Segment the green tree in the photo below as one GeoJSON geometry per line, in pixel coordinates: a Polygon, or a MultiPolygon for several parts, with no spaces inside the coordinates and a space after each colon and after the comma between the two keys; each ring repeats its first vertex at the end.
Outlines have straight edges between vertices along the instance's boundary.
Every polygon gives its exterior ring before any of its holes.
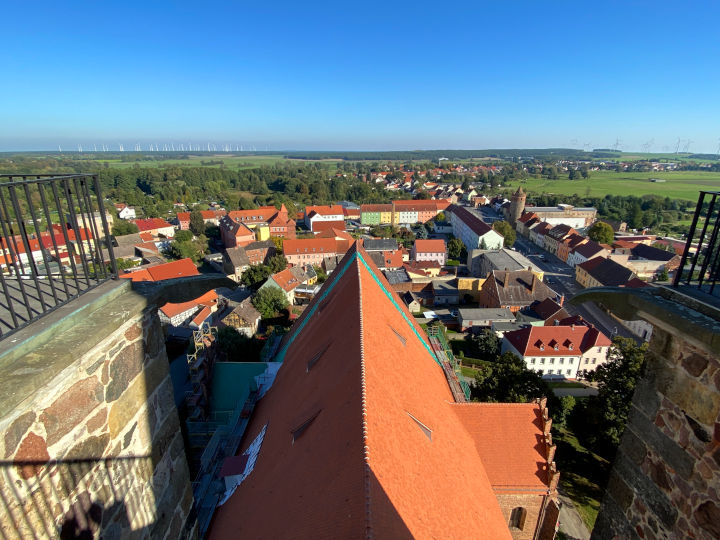
{"type": "Polygon", "coordinates": [[[663,268],[657,275],[657,280],[660,281],[668,281],[669,277],[668,272],[666,268],[663,268]]]}
{"type": "MultiPolygon", "coordinates": [[[[181,240],[175,239],[170,245],[167,253],[171,257],[175,259],[191,258],[196,263],[200,261],[207,249],[207,239],[203,234],[193,240],[181,240]]],[[[186,233],[190,231],[182,231],[186,233]]]]}
{"type": "Polygon", "coordinates": [[[287,259],[281,254],[276,254],[269,258],[267,264],[270,269],[271,273],[276,273],[286,269],[288,265],[287,259]]]}
{"type": "Polygon", "coordinates": [[[123,220],[118,220],[120,221],[115,222],[112,229],[112,234],[115,236],[122,236],[136,233],[140,232],[138,226],[131,222],[123,220]]]}
{"type": "Polygon", "coordinates": [[[178,242],[188,242],[192,240],[193,238],[193,233],[189,230],[179,230],[181,231],[177,231],[174,237],[174,240],[178,242]]]}
{"type": "Polygon", "coordinates": [[[462,183],[461,188],[464,191],[462,192],[466,192],[470,190],[470,181],[468,177],[465,177],[462,183]]]}
{"type": "Polygon", "coordinates": [[[252,299],[252,302],[255,307],[260,313],[263,318],[271,318],[279,311],[288,307],[289,303],[283,291],[277,287],[269,287],[271,286],[259,290],[252,299]]]}
{"type": "Polygon", "coordinates": [[[576,404],[576,399],[572,396],[569,395],[559,398],[559,407],[553,412],[552,416],[554,424],[561,425],[565,425],[570,415],[576,404]]]}
{"type": "Polygon", "coordinates": [[[438,222],[445,222],[446,220],[446,216],[444,212],[439,212],[436,216],[435,220],[438,222]]]}
{"type": "Polygon", "coordinates": [[[513,246],[516,240],[516,232],[508,222],[503,220],[501,221],[495,221],[493,224],[493,229],[504,237],[504,246],[508,248],[513,246]]]}
{"type": "Polygon", "coordinates": [[[598,452],[610,456],[617,447],[629,414],[631,400],[638,381],[643,371],[648,344],[638,345],[633,339],[616,336],[608,354],[609,361],[596,369],[589,378],[598,383],[598,395],[589,397],[584,412],[583,430],[591,446],[598,452]]]}
{"type": "Polygon", "coordinates": [[[459,238],[453,238],[448,241],[447,247],[448,251],[448,257],[451,259],[459,259],[463,250],[465,247],[463,243],[459,238]]]}
{"type": "Polygon", "coordinates": [[[205,230],[205,225],[203,217],[199,210],[193,210],[190,214],[190,229],[195,236],[199,236],[203,234],[205,230]]]}
{"type": "Polygon", "coordinates": [[[523,360],[511,353],[506,353],[498,357],[495,362],[486,364],[480,368],[471,389],[471,395],[474,400],[494,402],[513,403],[527,402],[535,398],[552,395],[550,388],[538,373],[527,369],[523,360]]]}
{"type": "Polygon", "coordinates": [[[265,265],[254,265],[243,272],[241,279],[243,285],[253,288],[258,288],[268,277],[271,273],[270,268],[265,265]]]}
{"type": "Polygon", "coordinates": [[[501,341],[494,332],[488,329],[484,329],[484,330],[471,338],[472,343],[471,346],[478,358],[489,361],[495,361],[500,355],[501,345],[501,341]]]}
{"type": "Polygon", "coordinates": [[[590,239],[596,242],[604,244],[611,244],[614,239],[614,231],[610,225],[601,221],[596,221],[588,230],[587,234],[590,239]]]}
{"type": "Polygon", "coordinates": [[[327,274],[324,269],[320,266],[313,266],[318,278],[318,283],[324,283],[327,279],[327,274]]]}

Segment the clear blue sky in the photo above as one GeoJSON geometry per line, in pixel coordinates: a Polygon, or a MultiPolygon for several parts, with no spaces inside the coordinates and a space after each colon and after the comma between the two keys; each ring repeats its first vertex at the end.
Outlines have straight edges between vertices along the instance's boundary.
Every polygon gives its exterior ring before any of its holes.
{"type": "Polygon", "coordinates": [[[715,152],[720,144],[720,3],[716,2],[584,2],[392,2],[376,2],[84,2],[4,2],[0,70],[0,150],[73,148],[101,144],[195,143],[240,144],[273,149],[386,149],[564,147],[609,147],[618,137],[625,150],[637,150],[652,140],[652,151],[674,150],[678,137],[694,151],[715,152]]]}

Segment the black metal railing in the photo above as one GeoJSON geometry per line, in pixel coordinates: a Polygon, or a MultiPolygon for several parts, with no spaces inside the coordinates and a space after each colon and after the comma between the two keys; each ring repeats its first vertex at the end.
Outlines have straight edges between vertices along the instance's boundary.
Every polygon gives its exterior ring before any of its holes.
{"type": "Polygon", "coordinates": [[[107,280],[117,278],[117,267],[110,239],[110,230],[97,175],[0,175],[0,285],[5,298],[0,304],[0,340],[38,318],[47,314],[107,280]]]}
{"type": "Polygon", "coordinates": [[[687,242],[673,283],[673,287],[686,286],[691,286],[705,293],[716,296],[720,295],[720,288],[716,288],[717,283],[720,272],[720,192],[701,191],[688,236],[687,242]]]}

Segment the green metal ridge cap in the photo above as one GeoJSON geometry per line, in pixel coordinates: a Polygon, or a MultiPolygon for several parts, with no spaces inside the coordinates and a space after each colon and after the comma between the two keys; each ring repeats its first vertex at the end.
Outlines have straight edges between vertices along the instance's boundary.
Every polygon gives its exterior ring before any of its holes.
{"type": "Polygon", "coordinates": [[[661,327],[673,334],[680,335],[698,342],[716,354],[720,355],[720,309],[692,298],[678,291],[663,287],[628,288],[620,287],[597,287],[583,290],[568,301],[571,305],[578,305],[587,302],[599,302],[620,318],[626,320],[641,318],[661,327]]]}

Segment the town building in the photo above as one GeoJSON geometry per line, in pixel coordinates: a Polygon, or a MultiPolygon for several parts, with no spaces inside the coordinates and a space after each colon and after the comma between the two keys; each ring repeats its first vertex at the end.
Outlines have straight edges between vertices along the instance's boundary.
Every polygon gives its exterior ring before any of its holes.
{"type": "Polygon", "coordinates": [[[279,288],[284,293],[289,304],[292,305],[295,299],[295,289],[308,281],[309,277],[302,268],[298,266],[293,267],[285,269],[280,272],[270,275],[265,283],[259,289],[259,290],[271,287],[279,288]]]}
{"type": "Polygon", "coordinates": [[[528,369],[540,374],[544,378],[561,378],[574,379],[585,376],[607,362],[611,341],[595,327],[582,325],[554,326],[532,326],[505,333],[502,341],[501,353],[511,352],[524,361],[528,369]]]}
{"type": "Polygon", "coordinates": [[[573,233],[558,243],[556,255],[557,257],[567,264],[567,261],[571,252],[577,247],[589,241],[588,238],[576,233],[573,233]]]}
{"type": "Polygon", "coordinates": [[[241,479],[230,485],[217,509],[209,533],[209,539],[231,536],[281,538],[291,531],[295,537],[380,538],[482,537],[496,539],[552,538],[557,520],[556,488],[558,479],[545,401],[520,404],[485,404],[458,402],[449,382],[453,380],[445,371],[417,323],[363,251],[354,245],[322,291],[310,304],[281,343],[276,358],[283,364],[271,389],[257,405],[237,454],[247,457],[241,479]],[[463,512],[446,503],[452,500],[463,500],[463,512]],[[400,385],[391,373],[404,373],[405,380],[400,385]]]}
{"type": "Polygon", "coordinates": [[[544,249],[545,243],[545,236],[553,227],[552,225],[543,221],[541,221],[529,227],[529,237],[530,241],[531,241],[542,249],[544,249]]]}
{"type": "MultiPolygon", "coordinates": [[[[226,212],[221,210],[201,210],[200,213],[203,219],[203,222],[207,225],[209,224],[219,226],[220,221],[226,214],[226,212]]],[[[178,225],[181,230],[189,230],[190,226],[190,216],[191,212],[177,212],[176,218],[178,225]]]]}
{"type": "Polygon", "coordinates": [[[433,301],[434,306],[451,305],[459,304],[459,293],[456,280],[432,279],[433,301]]]}
{"type": "Polygon", "coordinates": [[[129,279],[134,282],[145,281],[159,281],[181,277],[195,276],[200,275],[195,265],[190,258],[185,258],[180,260],[160,264],[144,268],[137,268],[129,269],[126,273],[119,276],[120,278],[129,279]]]}
{"type": "Polygon", "coordinates": [[[242,222],[233,220],[228,214],[220,219],[219,226],[220,234],[223,245],[227,248],[233,248],[246,246],[256,240],[255,232],[242,222]]]}
{"type": "Polygon", "coordinates": [[[273,241],[271,240],[266,240],[262,241],[257,241],[247,245],[243,248],[251,266],[262,264],[266,264],[270,258],[277,254],[277,250],[273,241]]]}
{"type": "Polygon", "coordinates": [[[362,241],[363,248],[367,252],[377,251],[392,252],[399,250],[396,238],[367,238],[362,241]]]}
{"type": "Polygon", "coordinates": [[[631,270],[638,277],[644,279],[655,279],[661,272],[665,271],[669,274],[673,274],[680,264],[681,256],[673,252],[660,249],[641,243],[633,245],[623,253],[615,253],[619,250],[614,250],[612,254],[608,255],[608,258],[623,265],[631,270]]]}
{"type": "MultiPolygon", "coordinates": [[[[235,222],[241,222],[253,230],[264,223],[268,227],[270,237],[295,238],[296,232],[296,222],[289,218],[287,209],[283,203],[279,210],[273,206],[264,206],[257,209],[229,211],[227,215],[235,222]]],[[[265,238],[259,238],[261,241],[265,238]]]]}
{"type": "Polygon", "coordinates": [[[191,323],[202,311],[205,316],[204,310],[207,309],[210,314],[217,310],[218,298],[216,291],[212,290],[197,298],[187,302],[177,303],[166,303],[158,309],[158,313],[161,323],[177,327],[191,323]]]}
{"type": "Polygon", "coordinates": [[[473,250],[468,252],[467,265],[468,270],[473,277],[486,278],[495,270],[508,270],[512,271],[523,270],[529,270],[541,280],[544,278],[544,271],[519,252],[507,248],[503,248],[498,250],[473,250]]]}
{"type": "MultiPolygon", "coordinates": [[[[592,207],[577,207],[567,204],[560,204],[554,207],[548,207],[528,206],[523,204],[523,211],[535,214],[537,218],[552,225],[568,225],[576,229],[584,229],[596,221],[597,209],[592,207]]],[[[503,209],[508,220],[512,203],[508,207],[503,209]]],[[[516,213],[519,204],[515,208],[516,213]]]]}
{"type": "Polygon", "coordinates": [[[592,259],[575,266],[575,278],[577,283],[584,288],[612,286],[623,286],[635,276],[631,270],[615,261],[602,257],[596,257],[592,259]]]}
{"type": "Polygon", "coordinates": [[[296,266],[321,266],[325,258],[339,256],[343,255],[349,248],[351,241],[346,239],[317,237],[309,239],[289,239],[284,241],[283,246],[283,252],[289,264],[296,266]]]}
{"type": "Polygon", "coordinates": [[[462,241],[468,252],[477,249],[498,249],[502,248],[504,244],[504,237],[495,231],[477,216],[461,206],[453,205],[447,208],[453,229],[453,234],[462,241]]]}
{"type": "Polygon", "coordinates": [[[544,237],[544,249],[550,253],[556,255],[558,252],[558,245],[567,238],[572,235],[576,235],[578,232],[569,225],[561,224],[553,227],[552,229],[548,230],[544,237]]]}
{"type": "Polygon", "coordinates": [[[136,218],[136,211],[134,207],[131,207],[124,203],[115,203],[114,205],[118,213],[118,218],[128,220],[136,218]]]}
{"type": "Polygon", "coordinates": [[[588,241],[575,247],[575,248],[570,251],[566,263],[573,268],[586,261],[598,257],[607,257],[609,251],[600,244],[589,239],[588,241]]]}
{"type": "Polygon", "coordinates": [[[515,271],[500,271],[494,270],[482,285],[479,302],[481,307],[492,308],[506,308],[514,313],[532,304],[537,301],[541,301],[547,298],[558,299],[559,295],[539,279],[533,272],[525,270],[515,271]]]}
{"type": "Polygon", "coordinates": [[[163,236],[167,238],[173,238],[175,233],[175,229],[173,225],[169,223],[165,220],[160,218],[148,218],[146,219],[139,219],[131,220],[138,228],[140,233],[146,232],[151,234],[154,237],[163,236]]]}
{"type": "Polygon", "coordinates": [[[511,322],[515,321],[515,315],[509,309],[501,308],[460,308],[458,311],[458,320],[461,331],[478,331],[484,328],[490,328],[494,322],[511,322]]]}
{"type": "Polygon", "coordinates": [[[222,267],[224,272],[229,278],[238,283],[240,282],[243,274],[251,265],[250,261],[244,248],[240,247],[226,248],[222,254],[222,267]]]}
{"type": "Polygon", "coordinates": [[[339,205],[319,205],[315,206],[308,206],[305,208],[304,219],[305,226],[312,232],[319,232],[328,227],[344,229],[345,225],[344,220],[345,219],[344,208],[339,205]],[[325,226],[317,226],[321,223],[325,226]]]}
{"type": "Polygon", "coordinates": [[[517,191],[512,195],[510,205],[506,214],[506,218],[510,225],[515,228],[524,211],[526,200],[526,194],[523,192],[522,187],[518,187],[517,191]]]}
{"type": "Polygon", "coordinates": [[[431,239],[423,240],[419,239],[414,242],[411,252],[411,256],[413,260],[419,262],[434,261],[441,265],[445,265],[447,259],[447,255],[445,241],[442,239],[431,239]]]}
{"type": "Polygon", "coordinates": [[[261,315],[253,305],[250,296],[239,302],[230,302],[226,311],[221,315],[219,325],[233,328],[240,334],[249,338],[253,337],[257,332],[259,325],[261,315]]]}
{"type": "Polygon", "coordinates": [[[518,321],[525,322],[535,326],[542,326],[557,325],[570,316],[562,306],[563,300],[561,296],[561,302],[557,302],[551,298],[547,298],[541,301],[537,301],[517,313],[517,317],[518,321]]]}
{"type": "Polygon", "coordinates": [[[390,225],[394,222],[392,218],[393,212],[393,208],[392,204],[363,204],[360,208],[362,225],[390,225]]]}

